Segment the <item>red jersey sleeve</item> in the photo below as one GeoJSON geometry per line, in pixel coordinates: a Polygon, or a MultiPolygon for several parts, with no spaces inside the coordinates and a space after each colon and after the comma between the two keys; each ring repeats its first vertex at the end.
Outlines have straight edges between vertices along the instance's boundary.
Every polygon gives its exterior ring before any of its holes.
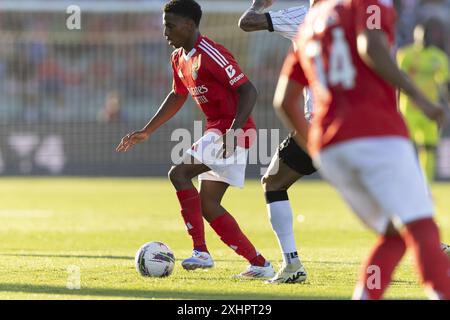
{"type": "Polygon", "coordinates": [[[396,15],[393,3],[393,0],[357,0],[353,1],[354,15],[354,21],[357,34],[358,33],[366,29],[372,30],[377,29],[383,30],[386,34],[390,42],[393,43],[395,39],[395,25],[396,15]]]}
{"type": "Polygon", "coordinates": [[[200,43],[200,47],[203,52],[208,58],[208,66],[209,70],[214,77],[222,84],[226,87],[230,89],[235,90],[243,84],[250,80],[247,77],[243,72],[233,56],[226,48],[217,44],[212,45],[207,42],[200,43]]]}
{"type": "Polygon", "coordinates": [[[286,57],[281,71],[281,75],[286,76],[291,80],[295,81],[299,83],[304,86],[308,86],[308,82],[299,61],[298,53],[292,49],[291,49],[286,57]]]}
{"type": "Polygon", "coordinates": [[[182,81],[179,75],[180,69],[178,68],[178,64],[176,63],[176,59],[177,59],[175,54],[173,54],[171,60],[172,69],[173,73],[173,82],[172,87],[173,91],[177,94],[188,94],[189,92],[188,90],[182,81]]]}

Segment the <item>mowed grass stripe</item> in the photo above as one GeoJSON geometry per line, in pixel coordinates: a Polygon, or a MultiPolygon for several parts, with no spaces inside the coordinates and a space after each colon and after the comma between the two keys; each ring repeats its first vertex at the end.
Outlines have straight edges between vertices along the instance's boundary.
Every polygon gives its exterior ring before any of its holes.
{"type": "MultiPolygon", "coordinates": [[[[248,263],[223,244],[207,224],[205,229],[209,248],[217,265],[213,270],[188,272],[181,268],[180,261],[191,254],[191,241],[185,230],[174,191],[167,179],[63,178],[1,178],[0,184],[0,299],[347,299],[351,296],[361,261],[366,255],[375,238],[351,212],[334,189],[319,181],[300,181],[289,192],[295,214],[294,227],[300,255],[309,275],[306,284],[269,286],[260,281],[241,281],[230,278],[245,268],[248,263]],[[176,261],[174,273],[170,277],[161,279],[147,279],[140,277],[134,268],[134,254],[141,245],[149,241],[160,241],[166,243],[174,250],[176,261]],[[77,265],[81,271],[81,290],[67,290],[68,266],[77,265]]],[[[269,223],[263,195],[258,181],[247,181],[245,189],[230,189],[224,200],[224,205],[233,215],[260,252],[278,266],[281,261],[277,242],[269,223]]],[[[425,295],[418,283],[410,256],[406,256],[395,274],[395,280],[385,297],[392,299],[424,299],[425,295]]],[[[450,242],[450,184],[438,183],[433,186],[433,195],[438,210],[437,217],[443,239],[450,242]]]]}

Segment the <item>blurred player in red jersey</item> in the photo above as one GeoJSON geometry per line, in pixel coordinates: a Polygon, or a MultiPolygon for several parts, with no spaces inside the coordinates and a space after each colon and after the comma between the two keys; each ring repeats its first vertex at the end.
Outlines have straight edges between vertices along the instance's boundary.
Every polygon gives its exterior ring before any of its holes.
{"type": "Polygon", "coordinates": [[[285,67],[279,81],[274,100],[274,105],[280,117],[289,128],[297,130],[296,138],[299,144],[307,146],[315,163],[322,175],[334,185],[366,225],[380,235],[378,241],[361,270],[361,277],[354,293],[353,299],[380,299],[391,281],[392,273],[409,247],[413,252],[421,279],[431,298],[450,299],[450,259],[440,250],[439,231],[433,219],[434,209],[421,173],[406,126],[396,106],[395,86],[412,98],[425,115],[444,126],[449,120],[448,110],[440,108],[429,101],[398,68],[391,52],[391,47],[394,42],[395,13],[391,0],[331,0],[327,1],[315,1],[298,33],[297,44],[298,52],[291,53],[286,62],[291,64],[291,68],[285,67]],[[315,106],[314,116],[310,129],[298,105],[303,99],[301,92],[304,86],[309,86],[313,91],[315,106]],[[294,78],[300,86],[293,92],[288,92],[294,78]]]}
{"type": "Polygon", "coordinates": [[[249,261],[249,267],[237,277],[250,278],[271,278],[275,273],[270,262],[260,255],[244,234],[235,220],[220,204],[229,185],[243,187],[248,150],[256,132],[251,113],[256,101],[257,93],[253,85],[242,71],[231,53],[225,48],[202,35],[198,29],[202,13],[201,8],[194,0],[172,0],[165,5],[163,18],[164,28],[164,35],[170,45],[176,48],[171,57],[173,72],[173,88],[155,115],[143,129],[126,135],[117,147],[117,151],[127,151],[130,147],[147,139],[155,130],[174,116],[183,105],[189,92],[207,118],[205,135],[187,151],[183,163],[173,166],[169,172],[169,178],[176,190],[181,207],[181,212],[194,246],[192,257],[185,259],[182,263],[183,268],[190,270],[213,267],[214,263],[205,243],[203,216],[223,242],[249,261]],[[198,175],[201,190],[198,193],[191,180],[198,175]]]}

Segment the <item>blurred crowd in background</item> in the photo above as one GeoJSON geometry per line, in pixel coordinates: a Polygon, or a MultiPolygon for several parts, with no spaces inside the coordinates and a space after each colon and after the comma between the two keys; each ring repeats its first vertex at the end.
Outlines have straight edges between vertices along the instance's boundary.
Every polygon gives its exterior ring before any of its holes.
{"type": "Polygon", "coordinates": [[[450,14],[450,0],[394,0],[398,15],[397,22],[397,43],[399,48],[412,42],[413,40],[413,30],[416,24],[431,19],[435,19],[440,22],[440,28],[436,32],[439,39],[436,44],[449,55],[450,37],[450,22],[449,18],[450,14]]]}
{"type": "MultiPolygon", "coordinates": [[[[42,12],[36,13],[26,12],[0,12],[0,93],[3,97],[0,101],[0,119],[28,123],[60,121],[89,121],[112,122],[142,119],[141,111],[147,108],[145,114],[149,116],[148,107],[151,103],[157,107],[171,80],[171,71],[167,60],[171,50],[166,44],[162,36],[161,17],[159,13],[131,13],[109,14],[88,13],[83,18],[81,31],[69,31],[64,28],[67,15],[58,15],[42,12]]],[[[413,31],[416,24],[431,19],[438,21],[435,33],[435,45],[449,55],[450,43],[450,0],[396,0],[395,5],[398,13],[397,28],[397,47],[400,48],[413,42],[413,31]]],[[[275,83],[276,79],[270,79],[270,83],[275,83]]],[[[268,107],[271,101],[267,101],[268,107]]]]}
{"type": "Polygon", "coordinates": [[[55,15],[55,13],[40,13],[24,12],[18,13],[0,12],[0,91],[3,97],[0,103],[0,112],[11,120],[29,123],[47,121],[84,121],[98,118],[99,121],[113,121],[126,120],[125,111],[121,110],[119,95],[131,105],[137,106],[141,102],[148,101],[155,83],[167,83],[168,74],[165,70],[155,75],[155,66],[166,66],[167,53],[159,51],[166,48],[162,44],[160,15],[150,14],[87,14],[82,16],[82,30],[70,30],[65,29],[67,15],[55,15]]]}

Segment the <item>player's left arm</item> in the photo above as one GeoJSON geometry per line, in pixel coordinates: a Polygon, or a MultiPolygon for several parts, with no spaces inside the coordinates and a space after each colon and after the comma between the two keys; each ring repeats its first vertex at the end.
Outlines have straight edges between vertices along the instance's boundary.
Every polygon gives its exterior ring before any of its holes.
{"type": "Polygon", "coordinates": [[[309,124],[305,117],[303,108],[300,107],[304,105],[303,87],[305,86],[293,80],[286,76],[282,75],[279,79],[275,92],[273,104],[275,110],[279,118],[288,129],[292,131],[296,131],[294,138],[301,147],[306,150],[308,130],[309,128],[309,124]]]}
{"type": "Polygon", "coordinates": [[[273,4],[273,0],[254,0],[251,7],[247,10],[244,13],[240,18],[238,24],[239,28],[240,28],[244,31],[249,32],[263,30],[269,30],[269,23],[266,15],[263,10],[267,8],[273,4]]]}
{"type": "Polygon", "coordinates": [[[223,138],[223,153],[224,157],[230,156],[234,151],[237,145],[237,136],[240,134],[238,130],[243,128],[249,117],[256,103],[257,95],[257,91],[255,87],[241,69],[234,57],[227,49],[222,46],[216,44],[214,49],[217,55],[216,58],[220,58],[220,60],[210,60],[211,62],[208,66],[210,74],[225,88],[238,93],[238,98],[235,116],[231,124],[223,138]],[[224,62],[221,64],[218,62],[224,62]]]}
{"type": "Polygon", "coordinates": [[[243,128],[249,117],[256,103],[257,95],[257,91],[255,87],[242,70],[232,54],[223,47],[218,46],[215,48],[217,55],[226,63],[221,65],[217,63],[213,62],[209,64],[210,72],[223,87],[231,91],[234,91],[238,93],[238,98],[235,117],[229,129],[235,131],[243,128]]]}
{"type": "Polygon", "coordinates": [[[235,117],[230,127],[227,131],[222,137],[222,147],[219,153],[222,157],[227,158],[231,156],[234,152],[238,144],[238,137],[240,134],[241,130],[249,117],[256,103],[257,97],[257,91],[254,85],[249,80],[239,86],[236,90],[239,96],[236,113],[235,117]]]}
{"type": "Polygon", "coordinates": [[[304,108],[303,110],[304,100],[303,89],[308,83],[298,60],[298,55],[295,51],[291,51],[286,58],[282,68],[281,74],[275,91],[273,106],[279,118],[288,129],[297,131],[294,138],[301,147],[306,150],[308,132],[309,124],[305,117],[304,108]]]}
{"type": "Polygon", "coordinates": [[[250,80],[240,86],[235,90],[239,93],[239,97],[236,114],[233,122],[230,129],[235,131],[242,128],[246,122],[250,115],[256,103],[257,97],[257,91],[255,87],[250,80]]]}

